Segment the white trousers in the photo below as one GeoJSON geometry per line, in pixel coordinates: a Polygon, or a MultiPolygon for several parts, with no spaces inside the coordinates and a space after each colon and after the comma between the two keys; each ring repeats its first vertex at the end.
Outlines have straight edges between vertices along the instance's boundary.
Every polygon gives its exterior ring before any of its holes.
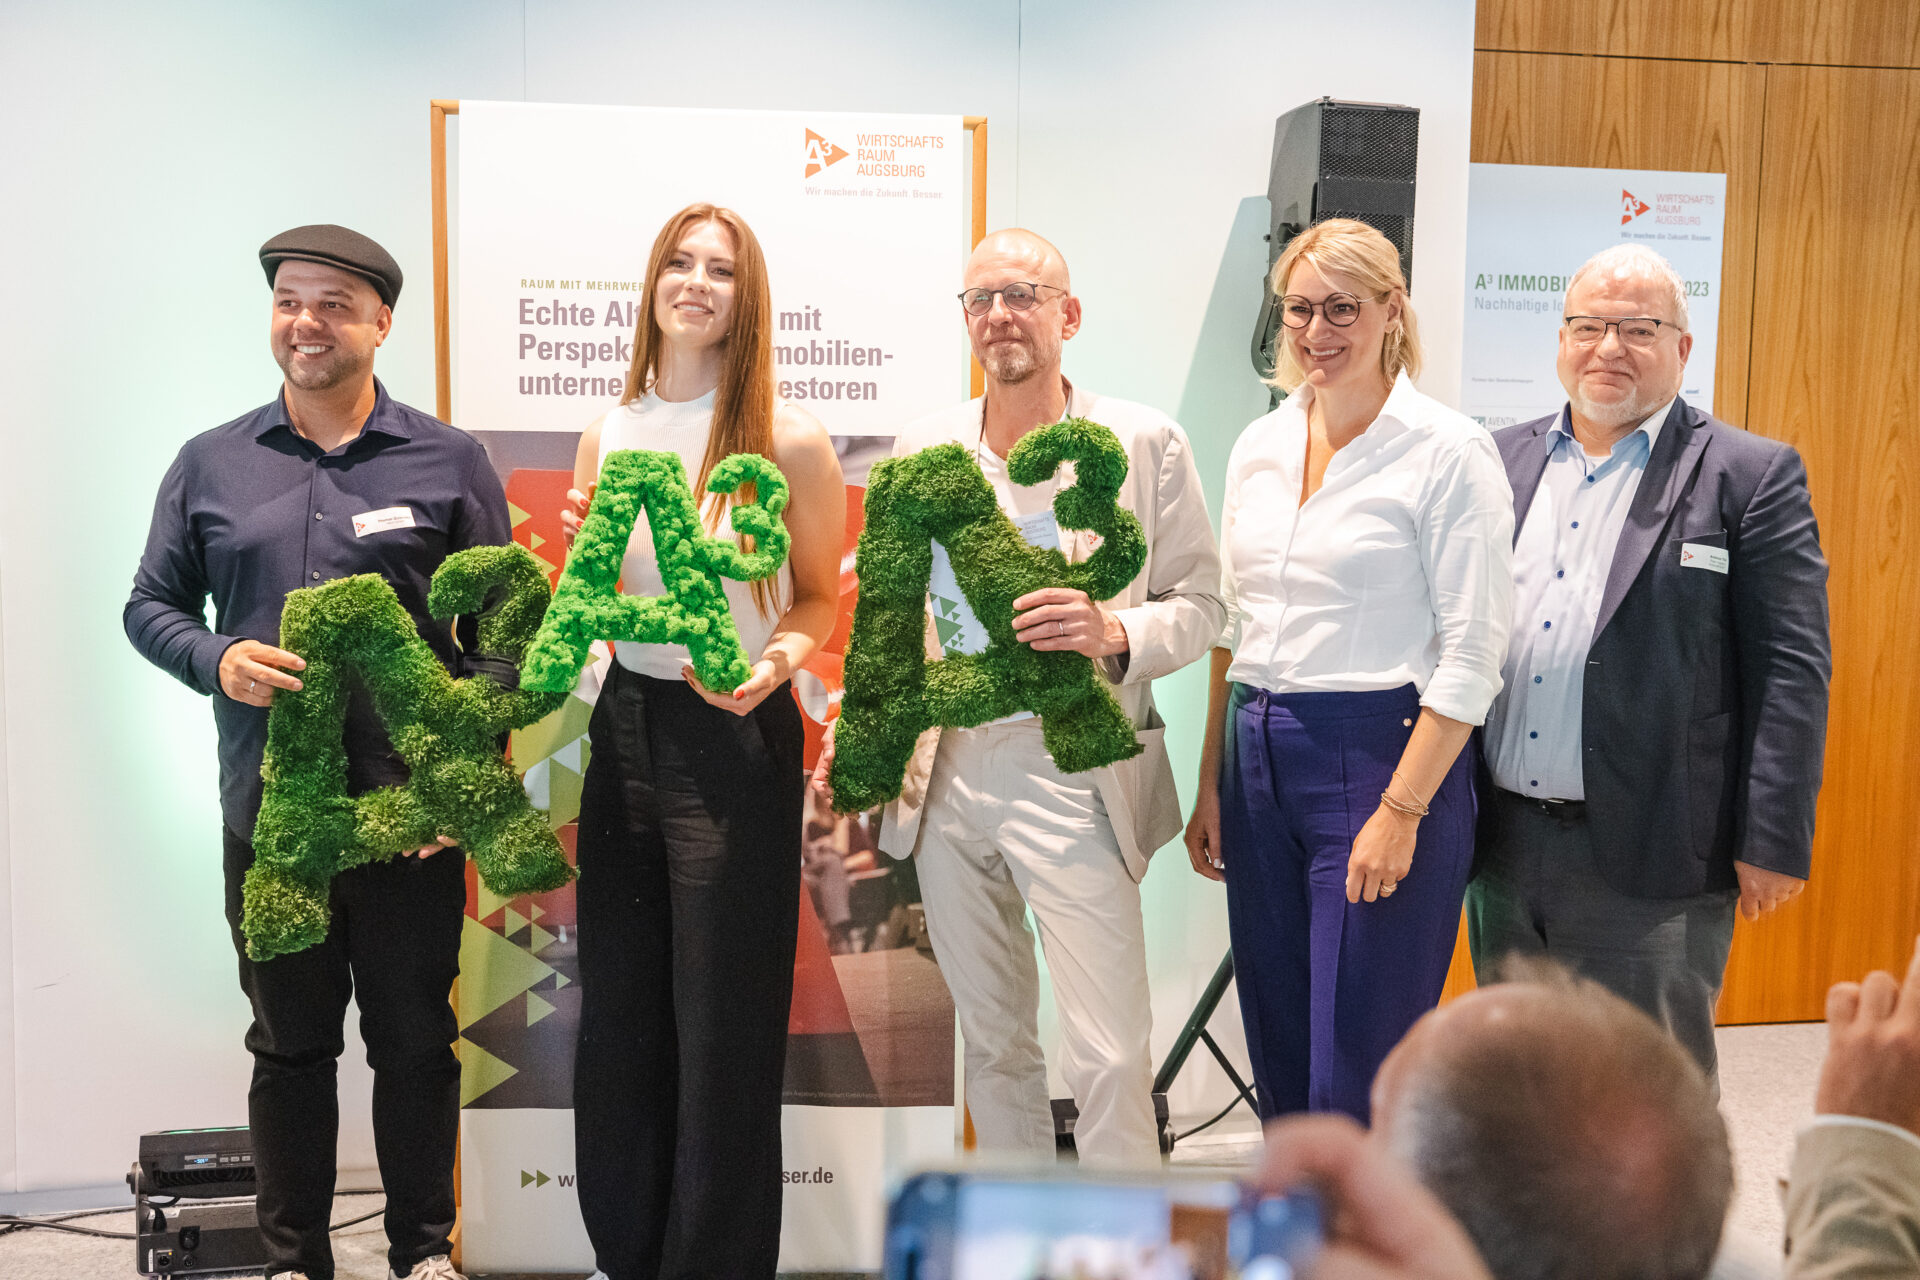
{"type": "Polygon", "coordinates": [[[1045,750],[1038,719],[942,733],[928,788],[917,862],[930,938],[957,1009],[965,1047],[966,1098],[981,1151],[1051,1157],[1055,1148],[1046,1070],[1037,1033],[1039,982],[1027,912],[1039,926],[1061,1025],[1061,1071],[1077,1105],[1076,1146],[1083,1164],[1108,1167],[1157,1166],[1160,1159],[1151,1096],[1150,1009],[1139,886],[1126,870],[1108,815],[1090,777],[1061,774],[1045,750]]]}

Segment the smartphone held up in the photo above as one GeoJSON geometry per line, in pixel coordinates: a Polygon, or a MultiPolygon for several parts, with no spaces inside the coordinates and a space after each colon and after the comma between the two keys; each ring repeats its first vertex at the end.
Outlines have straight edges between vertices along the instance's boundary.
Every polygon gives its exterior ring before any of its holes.
{"type": "Polygon", "coordinates": [[[1065,1165],[1061,1170],[927,1172],[911,1178],[899,1189],[888,1211],[884,1280],[1291,1280],[1317,1251],[1324,1235],[1320,1203],[1308,1192],[1262,1197],[1236,1182],[1219,1178],[1085,1174],[1065,1165]]]}

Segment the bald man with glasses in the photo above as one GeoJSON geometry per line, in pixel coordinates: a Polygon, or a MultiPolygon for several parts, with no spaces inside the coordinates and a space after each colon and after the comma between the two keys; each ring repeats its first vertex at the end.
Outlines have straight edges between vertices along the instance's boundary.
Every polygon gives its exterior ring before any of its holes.
{"type": "Polygon", "coordinates": [[[1827,720],[1830,661],[1826,572],[1804,467],[1793,447],[1739,430],[1688,405],[1678,394],[1691,346],[1684,281],[1652,249],[1627,243],[1596,254],[1569,283],[1557,365],[1569,401],[1560,413],[1494,433],[1515,496],[1514,613],[1503,687],[1487,720],[1484,756],[1491,775],[1466,911],[1476,972],[1489,982],[1501,956],[1514,951],[1549,955],[1649,1012],[1714,1073],[1713,1015],[1738,913],[1756,921],[1798,894],[1807,882],[1827,720]]]}
{"type": "MultiPolygon", "coordinates": [[[[915,857],[931,939],[958,1012],[965,1044],[966,1097],[981,1150],[1051,1157],[1056,1143],[1037,1026],[1039,983],[1029,911],[1045,951],[1059,1014],[1062,1072],[1078,1108],[1074,1142],[1084,1163],[1112,1167],[1158,1164],[1158,1132],[1151,1101],[1150,1008],[1139,885],[1152,853],[1181,831],[1182,815],[1150,683],[1206,654],[1224,622],[1216,546],[1187,436],[1158,410],[1077,388],[1062,375],[1062,348],[1081,328],[1082,312],[1060,250],[1032,232],[1007,229],[984,238],[966,266],[959,307],[985,378],[986,395],[907,426],[895,440],[896,457],[952,441],[972,451],[1002,506],[1029,539],[1083,561],[1098,543],[1092,534],[1056,527],[1050,508],[1057,484],[1014,485],[1005,459],[1028,431],[1072,416],[1111,428],[1130,463],[1118,502],[1138,516],[1150,550],[1143,570],[1119,596],[1100,604],[1079,591],[1050,587],[1015,600],[1015,637],[1039,650],[1073,650],[1090,658],[1140,732],[1141,755],[1089,773],[1062,774],[1043,747],[1040,721],[1026,714],[968,729],[929,732],[916,753],[900,800],[888,807],[879,844],[892,857],[915,857]]],[[[830,746],[814,776],[824,786],[830,746]]]]}

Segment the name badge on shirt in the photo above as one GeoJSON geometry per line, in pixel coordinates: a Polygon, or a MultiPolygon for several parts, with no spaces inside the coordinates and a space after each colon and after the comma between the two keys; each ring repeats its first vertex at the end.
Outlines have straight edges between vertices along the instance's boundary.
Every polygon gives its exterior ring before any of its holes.
{"type": "Polygon", "coordinates": [[[415,527],[415,519],[410,508],[403,505],[362,513],[351,518],[356,538],[374,533],[415,527]]]}
{"type": "Polygon", "coordinates": [[[1681,545],[1680,562],[1683,567],[1704,569],[1721,574],[1729,573],[1730,557],[1728,549],[1688,542],[1681,545]]]}

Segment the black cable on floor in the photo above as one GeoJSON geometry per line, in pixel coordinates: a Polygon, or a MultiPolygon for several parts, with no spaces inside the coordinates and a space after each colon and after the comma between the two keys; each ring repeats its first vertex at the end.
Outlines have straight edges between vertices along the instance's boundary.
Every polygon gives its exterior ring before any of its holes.
{"type": "Polygon", "coordinates": [[[343,1222],[330,1225],[330,1233],[339,1231],[351,1226],[357,1225],[380,1216],[385,1212],[383,1208],[343,1222]]]}
{"type": "Polygon", "coordinates": [[[103,1238],[131,1240],[137,1238],[137,1233],[108,1231],[67,1225],[58,1221],[32,1219],[0,1214],[0,1235],[37,1228],[73,1234],[103,1238]]]}
{"type": "MultiPolygon", "coordinates": [[[[71,1219],[130,1212],[133,1206],[121,1206],[112,1208],[76,1211],[41,1217],[0,1215],[0,1236],[31,1229],[43,1229],[98,1238],[132,1240],[138,1238],[138,1233],[110,1231],[92,1228],[67,1225],[71,1219]]],[[[329,1225],[330,1234],[367,1221],[382,1214],[383,1208],[355,1218],[329,1225]]],[[[338,1190],[335,1197],[385,1194],[382,1188],[338,1190]]]]}
{"type": "Polygon", "coordinates": [[[1189,1130],[1176,1134],[1174,1140],[1175,1144],[1214,1125],[1223,1119],[1239,1105],[1244,1099],[1236,1094],[1235,1098],[1222,1110],[1211,1118],[1189,1130]]]}

